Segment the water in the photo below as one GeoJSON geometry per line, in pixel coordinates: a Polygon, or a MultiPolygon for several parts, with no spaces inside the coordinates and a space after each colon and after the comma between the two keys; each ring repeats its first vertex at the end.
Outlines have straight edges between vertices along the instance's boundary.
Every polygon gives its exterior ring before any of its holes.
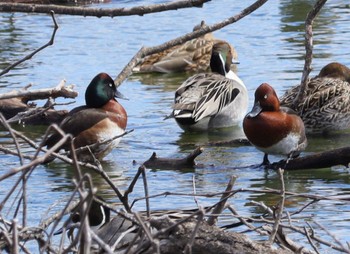
{"type": "MultiPolygon", "coordinates": [[[[263,154],[250,146],[207,146],[208,142],[229,140],[244,136],[240,127],[199,135],[187,135],[171,120],[163,121],[164,116],[170,114],[174,91],[185,78],[184,74],[168,75],[133,75],[121,85],[120,91],[131,100],[121,100],[129,115],[128,129],[135,130],[123,138],[118,148],[106,157],[103,167],[122,191],[127,187],[141,163],[149,158],[154,150],[161,157],[184,157],[199,145],[204,146],[204,152],[197,158],[198,168],[182,170],[157,169],[147,170],[150,195],[166,192],[192,193],[194,180],[197,193],[203,193],[223,191],[231,175],[238,176],[234,187],[248,190],[280,187],[279,178],[276,172],[247,167],[261,162],[263,154]],[[138,164],[132,165],[134,159],[138,164]]],[[[54,45],[45,49],[0,79],[0,85],[3,92],[33,84],[32,89],[54,87],[64,78],[68,84],[74,83],[79,94],[74,104],[60,107],[69,109],[84,103],[83,96],[86,86],[97,73],[103,71],[115,77],[142,46],[153,46],[191,31],[193,26],[203,20],[210,24],[216,23],[237,13],[254,1],[236,1],[222,0],[208,2],[204,7],[140,16],[107,18],[75,17],[56,15],[60,28],[57,32],[54,45]]],[[[250,109],[252,105],[254,90],[264,81],[274,86],[279,97],[289,87],[299,82],[304,64],[304,20],[314,1],[300,0],[281,0],[269,2],[247,17],[213,34],[217,37],[227,40],[235,46],[239,59],[238,74],[247,86],[250,96],[250,109]]],[[[15,13],[0,13],[0,68],[2,69],[46,43],[51,36],[53,24],[50,15],[15,13]]],[[[348,43],[350,36],[349,6],[336,0],[327,3],[314,24],[314,55],[312,77],[326,64],[332,61],[338,61],[350,66],[348,43]]],[[[73,172],[71,167],[57,161],[47,166],[40,166],[35,169],[28,184],[28,225],[37,225],[39,220],[45,217],[46,209],[71,193],[73,172]]],[[[285,173],[286,191],[327,196],[350,193],[349,172],[344,166],[316,170],[305,170],[285,173]]],[[[349,240],[350,207],[348,203],[323,201],[314,204],[301,213],[301,225],[306,226],[305,221],[311,223],[320,236],[326,237],[326,233],[312,223],[318,221],[344,243],[349,240]]],[[[279,199],[278,195],[249,192],[239,192],[230,201],[241,214],[249,216],[261,211],[249,201],[261,201],[270,206],[276,205],[279,199]]],[[[309,137],[309,145],[305,154],[328,150],[348,145],[350,133],[346,132],[326,137],[309,137]]],[[[151,209],[196,207],[193,198],[169,195],[151,199],[151,209]]],[[[111,201],[117,201],[111,189],[94,173],[94,183],[101,195],[111,201]]],[[[113,1],[97,7],[127,7],[160,1],[113,1]]],[[[288,198],[286,205],[288,212],[296,211],[309,201],[303,198],[288,198]]],[[[19,130],[39,142],[46,128],[19,128],[19,130]]],[[[2,172],[19,165],[18,158],[2,154],[2,172]]],[[[15,177],[1,182],[0,191],[1,198],[14,183],[15,177]]],[[[138,183],[131,198],[144,196],[143,185],[138,183]]],[[[216,199],[198,198],[200,205],[212,205],[216,199]]],[[[136,202],[135,209],[145,209],[144,201],[136,202]]],[[[2,144],[10,139],[2,132],[2,144]]],[[[270,156],[272,162],[282,158],[277,156],[270,156]]],[[[299,235],[291,234],[294,239],[305,239],[299,235]]],[[[335,253],[327,248],[321,247],[324,252],[335,253]]],[[[252,233],[251,238],[262,239],[252,233]]],[[[58,102],[68,102],[61,98],[58,102]]]]}

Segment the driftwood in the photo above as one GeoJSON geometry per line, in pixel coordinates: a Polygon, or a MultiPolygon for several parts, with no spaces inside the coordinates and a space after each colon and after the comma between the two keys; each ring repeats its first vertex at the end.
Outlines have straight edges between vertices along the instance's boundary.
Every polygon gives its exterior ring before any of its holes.
{"type": "MultiPolygon", "coordinates": [[[[0,94],[0,111],[10,123],[22,123],[40,125],[47,125],[61,122],[68,112],[67,110],[58,110],[53,109],[54,104],[49,103],[50,100],[59,97],[70,98],[74,98],[79,94],[75,91],[73,91],[72,87],[66,87],[63,79],[55,88],[51,89],[27,90],[28,86],[26,89],[0,94]],[[33,104],[29,105],[27,102],[40,99],[48,99],[48,104],[43,107],[37,107],[33,104]]],[[[10,65],[0,72],[0,76],[4,75],[21,63],[32,58],[36,54],[51,45],[53,45],[55,36],[58,26],[53,12],[50,12],[54,24],[54,28],[50,40],[44,45],[18,61],[10,65]]]]}
{"type": "Polygon", "coordinates": [[[144,16],[142,15],[153,13],[171,10],[176,10],[182,8],[197,7],[201,7],[206,2],[211,0],[182,0],[180,1],[175,1],[165,4],[157,4],[145,6],[137,6],[130,8],[110,8],[106,9],[100,8],[74,7],[55,5],[29,4],[13,3],[9,2],[5,3],[0,3],[0,12],[22,12],[31,13],[29,12],[38,13],[49,13],[53,11],[57,14],[75,15],[84,16],[104,17],[126,16],[137,15],[144,16]]]}
{"type": "Polygon", "coordinates": [[[314,169],[325,168],[340,165],[348,166],[350,162],[350,147],[345,147],[343,148],[336,149],[315,154],[296,158],[288,160],[284,160],[271,164],[271,168],[275,169],[282,168],[286,170],[314,169]]]}
{"type": "Polygon", "coordinates": [[[191,168],[196,165],[195,158],[203,152],[203,148],[201,147],[197,147],[196,149],[184,158],[159,158],[154,151],[152,155],[147,161],[146,160],[143,164],[145,167],[157,169],[174,169],[191,168]]]}
{"type": "Polygon", "coordinates": [[[7,99],[11,98],[20,97],[23,102],[26,103],[29,101],[34,100],[46,99],[50,97],[53,98],[63,97],[64,98],[74,98],[78,96],[78,93],[72,89],[72,86],[65,86],[65,80],[62,80],[56,87],[52,88],[46,88],[34,90],[29,90],[25,89],[12,91],[7,93],[4,93],[0,94],[0,100],[3,99],[7,99]]]}
{"type": "Polygon", "coordinates": [[[65,81],[61,81],[55,88],[48,89],[26,90],[25,89],[21,90],[8,92],[9,93],[0,94],[0,111],[5,117],[9,123],[20,123],[33,124],[46,125],[61,122],[68,112],[67,110],[56,110],[52,108],[56,104],[46,103],[50,105],[44,105],[44,107],[37,107],[33,104],[28,104],[29,100],[30,101],[41,99],[54,98],[60,97],[69,98],[74,98],[79,94],[70,87],[65,86],[65,81]]]}

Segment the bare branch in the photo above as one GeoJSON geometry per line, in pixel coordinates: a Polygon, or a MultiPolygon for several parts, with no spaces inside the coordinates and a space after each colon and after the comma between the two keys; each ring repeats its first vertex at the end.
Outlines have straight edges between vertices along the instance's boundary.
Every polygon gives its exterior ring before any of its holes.
{"type": "MultiPolygon", "coordinates": [[[[36,54],[45,48],[51,45],[53,45],[56,32],[58,28],[58,25],[55,18],[54,13],[54,12],[50,10],[49,13],[50,13],[54,23],[54,29],[52,33],[51,38],[48,43],[44,45],[38,49],[34,51],[33,52],[22,59],[4,69],[1,73],[0,71],[0,76],[1,76],[7,73],[12,69],[23,62],[31,58],[36,54]]],[[[0,3],[0,12],[2,9],[2,5],[6,5],[6,3],[0,3]]]]}
{"type": "Polygon", "coordinates": [[[259,0],[254,3],[242,11],[238,14],[223,21],[210,26],[203,27],[200,29],[184,35],[172,40],[158,46],[151,47],[147,48],[141,48],[120,73],[114,81],[116,86],[120,86],[123,81],[132,73],[132,69],[136,66],[143,57],[165,50],[172,47],[183,43],[192,39],[197,38],[207,33],[215,31],[233,23],[234,23],[248,15],[257,9],[264,4],[268,0],[259,0]]]}
{"type": "Polygon", "coordinates": [[[45,13],[49,13],[53,11],[58,14],[74,15],[85,16],[103,17],[128,16],[135,15],[144,16],[142,15],[153,13],[192,7],[202,7],[202,5],[211,0],[183,0],[179,1],[174,1],[169,3],[149,5],[147,6],[137,6],[130,8],[111,8],[107,9],[99,8],[72,7],[67,6],[51,5],[32,4],[10,3],[0,3],[0,12],[22,12],[45,13]]]}
{"type": "Polygon", "coordinates": [[[311,68],[313,49],[313,34],[312,27],[314,20],[323,6],[326,2],[328,0],[318,0],[315,4],[313,8],[308,14],[305,23],[305,45],[306,53],[304,67],[302,76],[301,81],[301,85],[297,95],[294,100],[292,108],[296,108],[296,105],[298,105],[303,96],[306,84],[307,84],[308,80],[309,73],[311,72],[311,68]]]}
{"type": "Polygon", "coordinates": [[[5,99],[19,97],[23,98],[24,101],[43,99],[47,99],[49,97],[56,98],[60,97],[69,98],[74,98],[78,96],[78,93],[72,89],[72,86],[65,86],[65,80],[62,80],[56,87],[52,88],[47,88],[32,90],[17,90],[5,93],[0,94],[0,99],[5,99]]]}

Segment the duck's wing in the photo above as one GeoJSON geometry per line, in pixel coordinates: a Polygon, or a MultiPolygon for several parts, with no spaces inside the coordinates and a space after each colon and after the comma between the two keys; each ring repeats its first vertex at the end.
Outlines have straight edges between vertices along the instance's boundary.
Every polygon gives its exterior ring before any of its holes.
{"type": "Polygon", "coordinates": [[[219,75],[210,75],[205,83],[208,83],[207,88],[204,94],[200,100],[196,104],[193,114],[195,121],[198,121],[204,118],[204,117],[216,115],[218,113],[225,107],[234,101],[237,96],[241,91],[239,89],[240,85],[237,81],[226,78],[219,75]],[[217,76],[220,76],[221,79],[218,79],[217,76]]]}
{"type": "Polygon", "coordinates": [[[212,116],[218,113],[226,106],[233,102],[240,92],[240,85],[237,81],[229,79],[217,74],[211,73],[204,73],[193,76],[187,80],[180,86],[176,92],[174,110],[185,111],[191,112],[192,117],[196,122],[208,116],[212,116]]]}
{"type": "MultiPolygon", "coordinates": [[[[80,133],[90,128],[99,122],[107,117],[107,113],[102,109],[90,108],[85,107],[87,106],[82,106],[72,110],[60,124],[60,128],[66,133],[70,133],[74,137],[80,133]]],[[[51,147],[57,143],[62,137],[59,133],[55,132],[48,138],[45,144],[49,147],[51,147]]]]}

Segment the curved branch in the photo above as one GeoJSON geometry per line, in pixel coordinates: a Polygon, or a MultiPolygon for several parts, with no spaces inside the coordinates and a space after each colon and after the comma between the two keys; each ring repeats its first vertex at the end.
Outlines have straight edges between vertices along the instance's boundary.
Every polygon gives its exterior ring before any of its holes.
{"type": "Polygon", "coordinates": [[[196,7],[201,7],[206,2],[211,0],[183,0],[181,1],[176,1],[165,4],[157,4],[146,6],[138,6],[130,8],[110,8],[106,9],[98,8],[72,7],[63,6],[55,5],[31,4],[9,3],[0,3],[0,12],[18,12],[49,13],[53,11],[58,14],[74,15],[83,16],[105,17],[125,16],[138,15],[142,16],[146,14],[171,10],[176,10],[181,8],[196,7]]]}
{"type": "Polygon", "coordinates": [[[304,93],[305,87],[308,81],[308,78],[311,71],[311,67],[313,50],[313,34],[312,25],[314,20],[323,6],[326,2],[328,0],[318,0],[315,4],[313,8],[308,14],[305,23],[305,45],[306,53],[304,67],[301,80],[301,85],[298,93],[293,103],[293,104],[292,108],[296,108],[304,93]]]}
{"type": "MultiPolygon", "coordinates": [[[[38,49],[34,51],[33,52],[22,59],[9,66],[2,71],[0,72],[0,76],[1,76],[7,73],[12,69],[23,62],[30,59],[31,58],[40,51],[47,47],[51,45],[53,45],[56,32],[58,28],[58,25],[55,18],[54,13],[53,11],[50,11],[54,24],[54,29],[52,33],[51,37],[48,43],[47,43],[38,49]]],[[[0,3],[0,11],[2,11],[1,5],[3,5],[4,4],[0,3]]]]}
{"type": "Polygon", "coordinates": [[[220,29],[226,26],[236,22],[246,16],[253,12],[269,0],[259,0],[254,3],[242,11],[238,14],[213,25],[209,26],[202,27],[201,29],[191,32],[160,45],[152,47],[145,47],[141,48],[120,73],[114,81],[116,86],[120,86],[123,81],[132,73],[132,69],[140,62],[140,60],[146,56],[163,51],[172,47],[186,42],[192,39],[197,38],[203,35],[220,29]]]}

